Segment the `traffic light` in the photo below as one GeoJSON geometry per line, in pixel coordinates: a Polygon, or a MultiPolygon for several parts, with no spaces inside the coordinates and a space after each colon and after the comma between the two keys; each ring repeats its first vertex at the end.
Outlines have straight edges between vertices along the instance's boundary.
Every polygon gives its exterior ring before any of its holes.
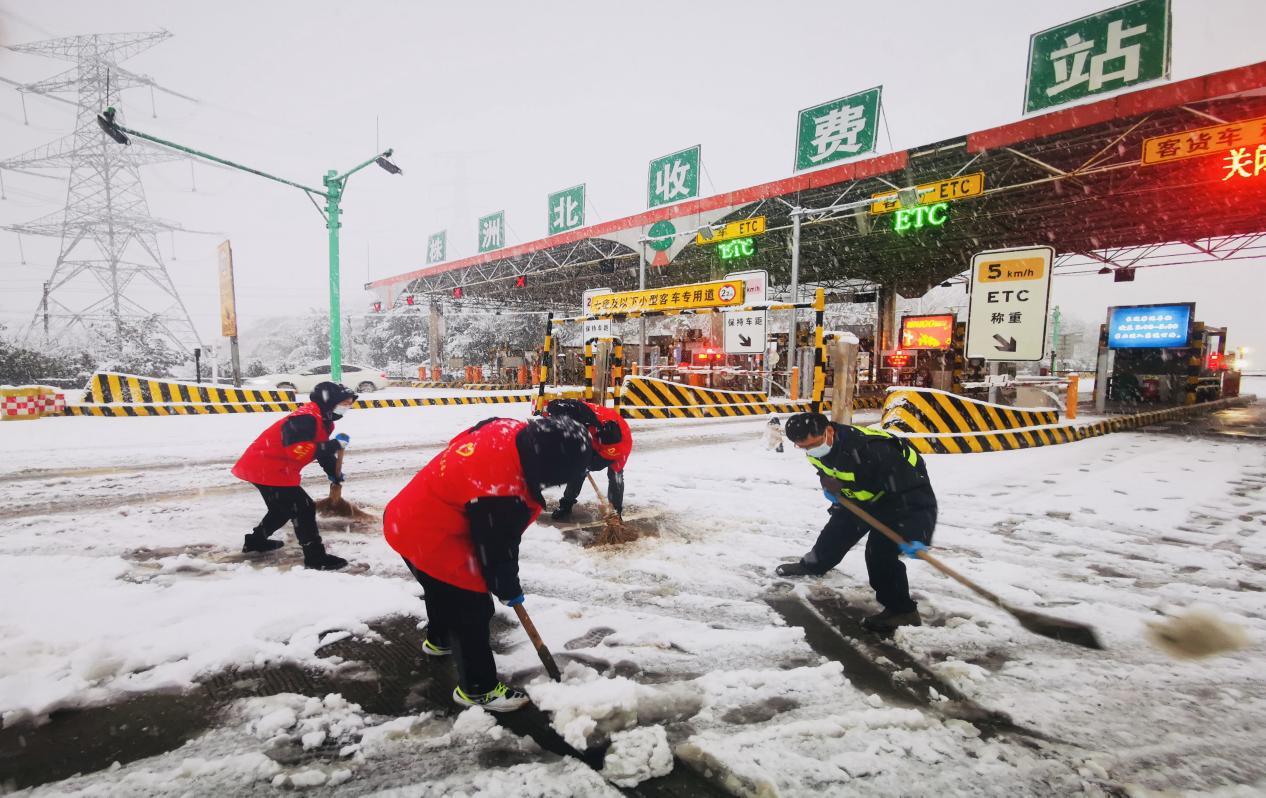
{"type": "Polygon", "coordinates": [[[453,289],[452,294],[453,299],[462,299],[464,295],[464,289],[461,287],[457,287],[453,289]]]}
{"type": "Polygon", "coordinates": [[[382,302],[373,302],[373,312],[381,312],[382,308],[382,302]]]}
{"type": "Polygon", "coordinates": [[[414,305],[415,300],[414,295],[406,295],[406,304],[410,306],[414,305]]]}
{"type": "Polygon", "coordinates": [[[518,275],[515,280],[515,288],[527,288],[527,275],[518,275]]]}

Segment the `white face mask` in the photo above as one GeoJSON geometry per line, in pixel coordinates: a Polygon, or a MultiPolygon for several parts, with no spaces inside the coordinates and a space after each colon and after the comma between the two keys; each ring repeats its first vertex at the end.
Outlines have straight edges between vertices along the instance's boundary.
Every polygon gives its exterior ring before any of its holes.
{"type": "Polygon", "coordinates": [[[820,458],[828,454],[833,446],[830,443],[824,442],[819,445],[806,450],[805,451],[806,456],[820,458]]]}
{"type": "Polygon", "coordinates": [[[336,407],[332,408],[330,412],[331,417],[336,419],[340,418],[344,415],[345,409],[340,407],[336,407]]]}

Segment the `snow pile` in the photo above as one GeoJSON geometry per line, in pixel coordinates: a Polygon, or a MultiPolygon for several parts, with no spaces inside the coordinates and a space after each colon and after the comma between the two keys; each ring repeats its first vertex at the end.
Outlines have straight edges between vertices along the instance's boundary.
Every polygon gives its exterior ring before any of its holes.
{"type": "Polygon", "coordinates": [[[553,762],[524,764],[500,768],[484,768],[452,774],[446,774],[413,784],[373,792],[374,798],[473,798],[477,796],[513,796],[517,798],[574,798],[579,795],[588,798],[620,798],[621,793],[605,782],[596,772],[572,758],[566,757],[553,762]]]}
{"type": "Polygon", "coordinates": [[[611,745],[605,755],[601,774],[619,787],[633,787],[650,778],[667,775],[673,769],[673,758],[664,727],[657,725],[614,732],[611,736],[611,745]]]}
{"type": "Polygon", "coordinates": [[[603,678],[592,668],[573,661],[566,666],[561,683],[539,682],[527,688],[535,704],[542,710],[552,715],[552,725],[570,746],[582,751],[606,741],[613,733],[636,726],[641,722],[651,723],[688,718],[698,713],[702,706],[702,697],[687,685],[646,686],[624,677],[603,678]]]}
{"type": "Polygon", "coordinates": [[[245,699],[240,703],[240,711],[247,722],[247,731],[259,739],[273,744],[284,743],[300,744],[304,750],[317,748],[328,742],[332,744],[344,743],[359,736],[366,724],[359,705],[350,703],[339,694],[328,694],[322,699],[290,693],[284,693],[266,697],[245,699]]]}

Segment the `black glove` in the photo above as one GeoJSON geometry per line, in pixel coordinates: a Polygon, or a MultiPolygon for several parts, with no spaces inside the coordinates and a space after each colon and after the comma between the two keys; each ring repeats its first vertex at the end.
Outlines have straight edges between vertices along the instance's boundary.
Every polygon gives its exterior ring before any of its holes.
{"type": "Polygon", "coordinates": [[[606,421],[601,426],[598,432],[598,440],[602,443],[608,445],[612,445],[620,442],[623,437],[619,424],[614,421],[606,421]]]}

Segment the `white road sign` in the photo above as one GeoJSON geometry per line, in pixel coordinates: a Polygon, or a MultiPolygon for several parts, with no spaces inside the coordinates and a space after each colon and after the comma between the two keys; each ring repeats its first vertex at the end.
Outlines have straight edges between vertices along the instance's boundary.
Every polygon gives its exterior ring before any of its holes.
{"type": "Polygon", "coordinates": [[[726,279],[744,279],[746,287],[744,303],[750,305],[760,305],[768,301],[767,293],[768,279],[768,272],[764,270],[752,270],[726,274],[726,279]]]}
{"type": "Polygon", "coordinates": [[[1036,361],[1042,359],[1048,314],[1050,281],[1054,250],[1047,246],[980,252],[972,259],[970,302],[967,326],[966,357],[998,361],[1036,361]]]}
{"type": "Polygon", "coordinates": [[[726,354],[763,354],[766,348],[767,338],[767,310],[729,312],[722,314],[724,321],[724,348],[726,354]]]}
{"type": "Polygon", "coordinates": [[[600,319],[586,320],[583,323],[583,341],[588,342],[600,338],[609,338],[613,337],[613,321],[609,318],[600,319]]]}

